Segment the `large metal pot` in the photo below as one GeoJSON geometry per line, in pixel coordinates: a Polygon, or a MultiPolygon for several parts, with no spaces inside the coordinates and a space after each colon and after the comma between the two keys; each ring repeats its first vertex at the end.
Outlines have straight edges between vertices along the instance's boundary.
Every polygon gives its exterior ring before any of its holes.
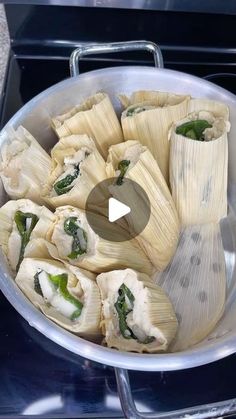
{"type": "MultiPolygon", "coordinates": [[[[201,365],[220,359],[236,351],[236,295],[235,278],[236,224],[235,212],[236,204],[236,155],[236,97],[227,91],[209,82],[187,74],[161,68],[163,64],[161,53],[158,47],[152,43],[141,41],[120,44],[98,45],[84,45],[77,49],[72,55],[70,64],[73,77],[57,84],[40,94],[28,103],[13,116],[3,131],[9,126],[17,127],[21,124],[29,130],[40,142],[47,149],[55,143],[56,139],[50,127],[50,118],[77,104],[88,96],[102,90],[109,94],[117,111],[120,112],[120,106],[116,97],[119,92],[129,94],[135,90],[144,89],[158,90],[189,94],[195,97],[205,97],[225,102],[230,109],[232,127],[229,138],[229,216],[221,222],[227,267],[228,290],[225,314],[211,335],[201,343],[185,351],[176,353],[151,355],[120,352],[91,343],[68,332],[56,325],[37,310],[26,298],[16,285],[10,275],[6,264],[1,256],[0,281],[0,288],[9,301],[22,316],[34,327],[50,339],[78,355],[112,366],[130,369],[152,371],[159,371],[183,369],[201,365]],[[133,49],[145,49],[151,51],[154,55],[156,68],[134,66],[126,67],[108,68],[91,72],[76,76],[78,72],[78,61],[81,56],[93,53],[124,51],[133,49]]],[[[1,205],[5,202],[6,198],[4,191],[0,190],[1,205]]]]}

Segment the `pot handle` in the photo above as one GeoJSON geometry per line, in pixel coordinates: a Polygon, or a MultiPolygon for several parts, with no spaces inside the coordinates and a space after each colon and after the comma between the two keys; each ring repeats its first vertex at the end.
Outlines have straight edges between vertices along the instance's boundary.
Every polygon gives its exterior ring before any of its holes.
{"type": "Polygon", "coordinates": [[[115,368],[115,372],[117,385],[118,394],[120,399],[122,409],[126,418],[129,419],[182,419],[186,417],[190,419],[207,419],[211,418],[224,417],[232,414],[236,412],[236,399],[232,399],[213,403],[195,406],[173,411],[165,412],[142,412],[138,411],[135,405],[135,402],[133,397],[129,379],[129,374],[128,370],[117,368],[115,368]]]}
{"type": "Polygon", "coordinates": [[[107,53],[126,52],[138,50],[142,51],[145,50],[153,54],[154,59],[155,67],[159,68],[163,68],[163,59],[160,47],[156,44],[150,41],[144,41],[140,40],[138,41],[118,42],[105,44],[99,43],[95,44],[91,43],[86,43],[82,44],[77,48],[73,51],[70,57],[70,73],[72,77],[79,75],[79,60],[86,55],[107,53]]]}

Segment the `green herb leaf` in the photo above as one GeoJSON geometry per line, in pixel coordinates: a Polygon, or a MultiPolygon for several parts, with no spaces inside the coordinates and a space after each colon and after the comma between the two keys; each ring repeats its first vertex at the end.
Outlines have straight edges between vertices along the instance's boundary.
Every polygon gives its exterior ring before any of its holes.
{"type": "Polygon", "coordinates": [[[36,272],[36,274],[34,276],[34,288],[35,292],[36,292],[43,297],[43,295],[39,280],[39,274],[43,271],[38,271],[40,272],[36,272]]]}
{"type": "Polygon", "coordinates": [[[64,229],[65,233],[73,237],[73,239],[71,253],[67,256],[71,259],[76,259],[78,256],[83,254],[87,252],[87,235],[84,229],[77,225],[76,220],[77,222],[77,217],[70,217],[65,220],[64,225],[64,229]]]}
{"type": "Polygon", "coordinates": [[[65,273],[56,275],[47,274],[50,280],[55,286],[63,297],[64,299],[68,301],[74,305],[76,309],[74,313],[72,314],[71,319],[71,320],[75,320],[76,318],[80,316],[83,306],[83,304],[73,296],[70,294],[67,288],[68,277],[69,276],[65,273]]]}
{"type": "Polygon", "coordinates": [[[29,213],[25,213],[19,210],[15,212],[14,220],[15,222],[18,230],[21,237],[21,245],[19,259],[16,267],[16,271],[18,271],[21,263],[23,259],[24,255],[25,248],[28,243],[30,239],[31,234],[39,219],[36,214],[29,213]],[[30,220],[30,224],[27,223],[27,220],[30,220]]]}
{"type": "Polygon", "coordinates": [[[73,174],[72,175],[70,174],[66,176],[62,179],[56,182],[53,187],[54,187],[54,189],[58,196],[66,193],[70,191],[73,187],[74,186],[70,186],[74,180],[78,177],[80,173],[79,164],[74,166],[75,170],[73,174]]]}
{"type": "Polygon", "coordinates": [[[118,185],[122,185],[123,183],[123,179],[125,175],[130,164],[130,160],[123,160],[119,162],[118,167],[119,172],[120,170],[120,175],[118,176],[116,184],[118,185]]]}
{"type": "Polygon", "coordinates": [[[195,121],[190,121],[185,123],[181,125],[176,128],[176,133],[184,136],[185,137],[199,141],[205,141],[204,135],[203,134],[205,129],[208,128],[212,128],[212,126],[208,121],[204,120],[193,120],[195,121]]]}

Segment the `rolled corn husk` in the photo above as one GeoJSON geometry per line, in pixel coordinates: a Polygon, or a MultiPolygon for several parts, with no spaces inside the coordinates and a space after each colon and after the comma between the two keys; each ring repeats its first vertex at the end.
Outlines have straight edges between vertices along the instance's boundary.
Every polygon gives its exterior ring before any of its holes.
{"type": "Polygon", "coordinates": [[[181,351],[193,346],[205,338],[213,329],[223,314],[225,301],[226,289],[226,272],[224,254],[219,224],[211,223],[189,226],[183,228],[176,254],[167,269],[155,277],[155,282],[162,287],[172,302],[179,324],[179,328],[176,338],[171,346],[171,351],[181,351]]]}
{"type": "Polygon", "coordinates": [[[80,105],[76,106],[66,113],[58,116],[52,119],[52,125],[58,136],[60,138],[68,136],[72,134],[86,134],[94,139],[98,150],[104,158],[106,158],[108,149],[110,145],[118,143],[123,140],[123,136],[120,124],[113,107],[108,95],[105,93],[98,93],[88,98],[80,105]]]}
{"type": "Polygon", "coordinates": [[[183,225],[213,222],[217,222],[227,214],[227,183],[228,161],[228,152],[227,133],[230,129],[230,125],[227,119],[228,115],[228,108],[224,105],[213,101],[197,99],[190,102],[191,110],[195,109],[195,111],[172,127],[170,135],[170,180],[173,198],[177,208],[180,220],[183,225]],[[212,128],[208,128],[204,130],[205,141],[197,141],[176,133],[176,129],[183,124],[190,121],[199,119],[204,120],[212,124],[212,128]]]}
{"type": "Polygon", "coordinates": [[[38,205],[27,199],[20,199],[15,201],[13,200],[8,202],[0,208],[0,246],[10,266],[11,270],[15,273],[18,266],[21,252],[22,240],[16,223],[14,219],[17,211],[19,211],[32,214],[33,216],[37,216],[38,220],[30,235],[28,243],[25,247],[23,254],[25,257],[30,249],[34,249],[34,253],[36,257],[40,257],[42,255],[41,248],[36,245],[37,238],[45,238],[47,231],[53,220],[53,214],[46,207],[38,205]]]}
{"type": "Polygon", "coordinates": [[[26,129],[20,126],[15,130],[11,127],[2,135],[4,143],[1,149],[0,176],[7,194],[13,199],[24,198],[32,199],[39,204],[43,204],[44,200],[41,196],[41,192],[45,177],[49,175],[50,171],[51,161],[50,157],[35,139],[26,129]]]}
{"type": "Polygon", "coordinates": [[[121,117],[122,128],[125,140],[137,140],[149,149],[157,161],[165,180],[169,182],[169,149],[168,132],[173,122],[183,118],[187,115],[188,108],[189,96],[177,95],[170,93],[154,91],[137,91],[132,94],[130,98],[120,94],[120,99],[122,103],[126,108],[121,117]],[[138,108],[138,112],[129,116],[133,108],[138,108]],[[141,111],[143,109],[146,111],[141,111]]]}
{"type": "Polygon", "coordinates": [[[148,276],[137,272],[131,269],[118,270],[100,274],[97,278],[98,285],[101,292],[102,304],[102,329],[107,346],[126,351],[143,352],[154,353],[167,350],[170,343],[175,336],[178,324],[172,305],[165,293],[161,288],[154,284],[148,276]],[[129,313],[123,313],[122,320],[118,310],[115,305],[124,297],[125,305],[128,309],[129,313]],[[132,294],[130,298],[129,290],[132,294]],[[124,284],[126,288],[124,292],[124,284]]]}
{"type": "Polygon", "coordinates": [[[148,149],[136,141],[128,141],[111,147],[109,151],[107,166],[107,171],[108,177],[115,177],[119,176],[118,165],[120,161],[124,160],[131,161],[121,185],[114,184],[110,189],[111,194],[116,198],[127,205],[132,207],[132,214],[129,214],[125,217],[131,230],[139,232],[140,228],[138,220],[141,220],[146,217],[147,206],[143,203],[144,197],[138,195],[136,191],[135,186],[131,186],[130,182],[126,182],[126,179],[136,182],[146,193],[150,202],[151,212],[149,220],[146,226],[141,233],[135,237],[157,270],[162,271],[167,266],[174,254],[177,246],[179,235],[179,223],[177,213],[168,187],[156,161],[148,149]],[[133,204],[137,201],[137,205],[133,204]]]}
{"type": "MultiPolygon", "coordinates": [[[[86,201],[91,190],[106,178],[106,174],[105,161],[97,150],[93,140],[86,135],[72,135],[63,138],[54,146],[51,152],[52,162],[51,172],[44,187],[43,192],[44,198],[48,204],[55,208],[66,204],[76,206],[85,210],[86,201]],[[56,192],[56,185],[67,176],[71,176],[76,172],[77,176],[67,187],[56,192]],[[67,188],[71,190],[66,192],[67,188]]],[[[105,198],[104,191],[101,190],[100,202],[101,206],[105,198]]],[[[95,205],[99,206],[98,200],[95,205]]],[[[99,198],[97,192],[97,199],[99,198]]]]}
{"type": "MultiPolygon", "coordinates": [[[[93,272],[98,273],[124,267],[132,267],[142,272],[150,274],[153,268],[149,260],[144,253],[135,240],[119,241],[112,241],[104,240],[93,231],[89,224],[83,211],[71,206],[57,207],[54,217],[54,221],[52,222],[47,234],[46,239],[49,244],[48,249],[51,256],[62,261],[66,261],[71,264],[88,270],[93,272]],[[73,250],[73,244],[74,238],[65,232],[65,221],[71,218],[74,217],[75,224],[81,228],[77,231],[77,238],[79,236],[82,252],[76,255],[72,254],[73,250]]],[[[103,217],[99,215],[93,214],[94,218],[97,217],[97,223],[101,231],[107,227],[107,220],[103,217]]],[[[117,230],[115,223],[111,228],[111,233],[123,235],[121,227],[117,230]]]]}
{"type": "Polygon", "coordinates": [[[28,258],[24,258],[15,280],[17,284],[29,300],[49,318],[64,328],[76,334],[86,337],[92,337],[100,334],[100,324],[101,302],[99,290],[95,280],[95,275],[79,268],[53,260],[28,258]],[[62,286],[56,286],[49,278],[48,274],[53,275],[60,275],[64,274],[64,279],[66,279],[66,289],[69,294],[69,298],[65,298],[65,293],[61,293],[62,286]],[[75,313],[78,308],[70,299],[71,296],[82,304],[74,319],[71,318],[75,313]]]}

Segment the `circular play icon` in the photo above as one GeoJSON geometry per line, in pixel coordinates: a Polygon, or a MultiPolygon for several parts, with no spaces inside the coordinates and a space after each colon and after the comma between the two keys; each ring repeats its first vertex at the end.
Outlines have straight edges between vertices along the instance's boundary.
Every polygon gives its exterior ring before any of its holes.
{"type": "Polygon", "coordinates": [[[111,241],[125,241],[134,238],[142,232],[148,223],[151,211],[149,198],[144,190],[135,182],[125,178],[122,184],[117,184],[117,178],[109,178],[99,183],[93,188],[88,197],[86,204],[86,214],[87,220],[91,228],[102,238],[111,241]],[[93,214],[100,214],[100,216],[93,214]]]}

